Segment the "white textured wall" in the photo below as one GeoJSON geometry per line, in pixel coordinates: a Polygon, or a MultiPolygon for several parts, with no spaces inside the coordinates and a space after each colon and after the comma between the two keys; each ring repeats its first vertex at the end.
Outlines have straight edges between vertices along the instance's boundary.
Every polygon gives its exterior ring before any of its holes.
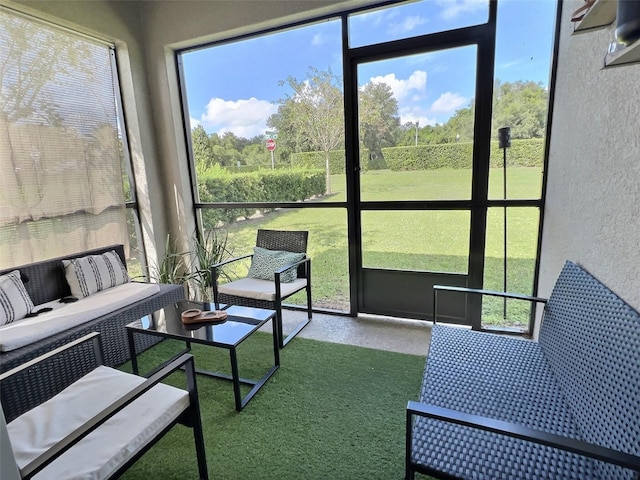
{"type": "Polygon", "coordinates": [[[565,2],[561,32],[555,103],[553,119],[542,249],[539,294],[547,297],[566,259],[579,263],[635,308],[640,311],[640,64],[603,69],[603,61],[609,42],[613,40],[615,25],[595,31],[571,35],[570,13],[584,2],[576,0],[565,2]]]}

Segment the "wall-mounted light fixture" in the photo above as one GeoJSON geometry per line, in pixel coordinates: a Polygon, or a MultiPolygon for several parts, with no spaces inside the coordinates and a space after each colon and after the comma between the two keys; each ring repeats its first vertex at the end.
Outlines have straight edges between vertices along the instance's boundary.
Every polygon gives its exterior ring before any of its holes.
{"type": "Polygon", "coordinates": [[[640,39],[640,0],[618,0],[617,4],[616,27],[615,34],[617,41],[626,45],[629,45],[639,39],[640,39]]]}

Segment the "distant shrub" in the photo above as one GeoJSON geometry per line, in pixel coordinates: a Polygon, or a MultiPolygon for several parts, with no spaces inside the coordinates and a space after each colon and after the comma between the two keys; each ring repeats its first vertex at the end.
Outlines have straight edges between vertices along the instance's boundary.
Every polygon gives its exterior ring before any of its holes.
{"type": "MultiPolygon", "coordinates": [[[[291,167],[311,169],[320,169],[325,170],[325,152],[303,152],[291,154],[291,167]]],[[[336,150],[330,152],[329,162],[331,174],[345,174],[346,155],[344,150],[336,150]]],[[[360,165],[365,169],[371,169],[369,162],[369,150],[363,149],[360,153],[360,165]]]]}
{"type": "MultiPolygon", "coordinates": [[[[473,144],[469,142],[385,148],[382,149],[388,168],[398,171],[405,170],[423,170],[443,168],[451,168],[460,169],[471,168],[473,156],[473,144]]],[[[544,139],[530,139],[528,140],[513,140],[512,144],[507,153],[507,163],[512,166],[542,166],[544,157],[544,139]]],[[[503,150],[499,148],[497,141],[491,143],[490,162],[490,167],[500,167],[503,162],[503,150]]]]}
{"type": "MultiPolygon", "coordinates": [[[[512,140],[512,146],[507,149],[507,159],[508,165],[514,166],[531,167],[542,167],[544,159],[544,153],[545,143],[544,139],[528,139],[526,140],[512,140]]],[[[503,150],[500,149],[497,141],[491,142],[490,166],[495,168],[503,165],[503,150]]]]}
{"type": "MultiPolygon", "coordinates": [[[[301,201],[324,193],[326,185],[324,170],[290,169],[284,170],[263,170],[255,172],[237,174],[214,172],[206,172],[198,177],[198,185],[201,203],[213,202],[217,203],[238,202],[242,203],[261,202],[292,202],[301,201]]],[[[214,226],[235,221],[239,217],[248,217],[256,213],[257,208],[240,208],[231,210],[215,209],[202,209],[204,225],[214,226]]]]}

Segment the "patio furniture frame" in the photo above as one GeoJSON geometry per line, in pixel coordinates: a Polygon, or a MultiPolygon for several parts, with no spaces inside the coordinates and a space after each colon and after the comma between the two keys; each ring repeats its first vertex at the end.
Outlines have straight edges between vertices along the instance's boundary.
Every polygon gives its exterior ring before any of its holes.
{"type": "MultiPolygon", "coordinates": [[[[229,315],[224,323],[231,321],[244,323],[254,326],[251,330],[240,338],[233,344],[212,340],[200,339],[196,335],[187,337],[187,333],[193,333],[196,326],[192,324],[190,329],[183,334],[179,333],[170,333],[144,327],[141,321],[134,322],[126,326],[131,352],[132,372],[137,375],[139,371],[134,339],[135,335],[149,335],[159,337],[163,339],[169,338],[185,342],[186,347],[171,358],[144,376],[149,376],[177,358],[191,351],[191,344],[195,343],[228,350],[231,370],[231,375],[196,368],[196,373],[207,376],[231,381],[233,385],[235,408],[238,412],[242,410],[280,366],[280,355],[278,341],[277,327],[274,311],[264,311],[260,318],[256,318],[245,315],[239,315],[236,309],[242,309],[242,306],[231,306],[229,315]],[[237,347],[269,321],[272,321],[274,363],[260,379],[254,380],[240,377],[238,365],[237,347]],[[243,397],[240,388],[241,384],[252,386],[249,392],[243,397]]],[[[208,310],[205,303],[193,302],[182,302],[177,304],[173,313],[175,318],[169,319],[165,315],[165,322],[180,322],[179,318],[180,312],[193,308],[208,310]]],[[[215,325],[202,324],[199,328],[210,329],[216,329],[215,325]]],[[[216,334],[212,332],[212,339],[216,334]]]]}
{"type": "Polygon", "coordinates": [[[417,471],[441,479],[464,478],[512,478],[639,479],[640,472],[640,314],[580,266],[567,261],[548,300],[538,297],[457,287],[434,286],[434,299],[440,290],[546,303],[538,341],[434,324],[419,399],[408,401],[406,409],[405,478],[411,480],[417,471]]]}
{"type": "MultiPolygon", "coordinates": [[[[208,473],[196,381],[196,372],[192,355],[184,354],[169,363],[141,384],[131,390],[95,415],[32,461],[19,470],[21,479],[30,479],[91,433],[99,428],[118,412],[126,410],[127,406],[158,384],[168,376],[182,368],[186,373],[189,405],[177,418],[146,442],[144,446],[112,474],[109,478],[118,478],[175,425],[180,423],[193,429],[199,475],[200,479],[208,480],[208,473]]],[[[64,352],[90,343],[90,349],[95,355],[95,366],[103,365],[103,352],[99,333],[92,333],[71,342],[6,373],[0,375],[0,382],[18,373],[30,370],[34,365],[55,357],[64,352]]],[[[64,422],[64,418],[59,418],[55,421],[64,422]]],[[[2,448],[12,448],[8,444],[2,448]]],[[[123,372],[122,375],[130,375],[123,372]]]]}
{"type": "MultiPolygon", "coordinates": [[[[228,294],[220,292],[218,283],[219,269],[243,259],[252,258],[254,254],[247,254],[215,264],[211,267],[213,295],[215,305],[223,304],[249,306],[276,311],[279,341],[280,348],[284,348],[312,319],[311,280],[311,259],[307,257],[300,261],[283,267],[274,272],[274,281],[262,280],[257,281],[271,283],[273,287],[271,300],[246,296],[228,294]],[[303,289],[306,290],[307,308],[307,318],[297,324],[295,328],[285,338],[283,330],[282,301],[303,289]],[[280,281],[280,274],[293,267],[297,267],[297,277],[306,279],[305,285],[286,295],[282,295],[282,285],[280,281]]],[[[288,231],[259,229],[257,233],[256,246],[270,250],[275,250],[307,254],[308,231],[288,231]]],[[[233,286],[232,282],[225,286],[233,286]]]]}

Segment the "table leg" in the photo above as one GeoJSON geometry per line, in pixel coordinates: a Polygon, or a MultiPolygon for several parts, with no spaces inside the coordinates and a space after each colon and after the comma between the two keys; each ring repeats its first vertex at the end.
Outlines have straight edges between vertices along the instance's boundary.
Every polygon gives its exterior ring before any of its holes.
{"type": "Polygon", "coordinates": [[[134,339],[134,334],[131,330],[127,330],[128,339],[130,354],[131,358],[132,370],[135,375],[139,375],[139,369],[138,365],[134,339]]]}
{"type": "Polygon", "coordinates": [[[243,407],[242,402],[240,387],[240,383],[238,366],[237,357],[237,353],[235,348],[230,348],[230,358],[232,374],[232,378],[234,393],[236,411],[241,411],[243,407]]]}
{"type": "Polygon", "coordinates": [[[273,334],[274,356],[274,366],[280,366],[280,361],[279,350],[280,352],[279,343],[279,334],[281,334],[278,329],[276,320],[272,316],[271,323],[272,321],[273,334]]]}

